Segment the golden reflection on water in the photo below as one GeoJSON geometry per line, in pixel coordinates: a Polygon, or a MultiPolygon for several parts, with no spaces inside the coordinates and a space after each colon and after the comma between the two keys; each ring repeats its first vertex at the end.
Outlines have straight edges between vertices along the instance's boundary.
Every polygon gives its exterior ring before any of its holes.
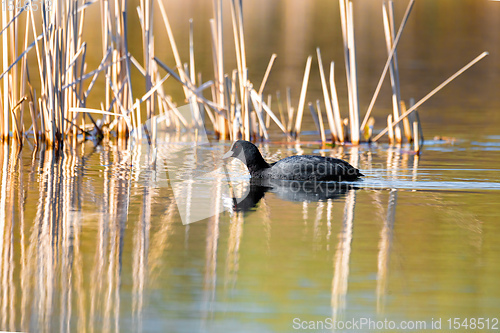
{"type": "Polygon", "coordinates": [[[349,267],[351,249],[351,245],[353,237],[353,227],[355,200],[355,190],[350,190],[346,197],[344,212],[344,217],[341,230],[338,235],[338,243],[334,258],[334,271],[332,283],[332,296],[331,301],[333,314],[332,315],[333,320],[335,321],[344,319],[343,315],[346,307],[346,298],[348,289],[349,267]]]}
{"type": "MultiPolygon", "coordinates": [[[[256,211],[251,212],[233,211],[228,214],[221,212],[222,188],[227,179],[220,173],[210,195],[213,200],[213,216],[193,226],[181,224],[173,192],[157,184],[166,181],[152,162],[152,150],[141,146],[123,151],[109,143],[97,148],[84,146],[60,151],[40,150],[27,157],[16,145],[2,146],[0,153],[1,174],[0,203],[0,285],[0,329],[30,331],[78,331],[101,332],[142,331],[147,325],[145,315],[151,290],[175,273],[168,271],[165,254],[175,242],[181,227],[185,240],[180,249],[188,251],[189,235],[197,236],[202,233],[203,264],[200,273],[200,299],[194,301],[199,308],[199,330],[209,330],[220,310],[217,304],[226,301],[230,304],[235,289],[242,288],[242,247],[248,238],[246,222],[257,219],[264,256],[276,255],[276,232],[281,232],[281,216],[273,214],[274,200],[272,196],[262,198],[256,211]]],[[[330,253],[331,266],[329,292],[331,316],[335,320],[347,319],[349,287],[353,250],[358,240],[355,212],[360,199],[359,190],[352,189],[335,199],[299,202],[296,219],[303,228],[302,240],[310,231],[312,253],[330,253]],[[343,211],[334,212],[343,206],[343,211]]],[[[399,189],[386,191],[366,190],[362,195],[371,197],[377,254],[371,257],[375,268],[376,282],[373,286],[377,314],[386,314],[396,218],[399,189]]],[[[373,161],[375,151],[352,148],[340,148],[324,154],[349,159],[350,163],[364,169],[379,168],[387,179],[397,179],[404,171],[410,180],[417,181],[418,156],[408,154],[403,148],[388,148],[383,166],[373,161]]],[[[467,233],[476,253],[480,253],[483,242],[482,223],[472,214],[464,214],[458,211],[444,212],[467,233]]],[[[170,252],[169,260],[180,260],[175,252],[170,252]]],[[[159,163],[167,152],[160,149],[159,163]]],[[[445,206],[436,203],[437,210],[446,210],[445,206]]],[[[193,157],[186,154],[185,159],[191,161],[193,157]]]]}
{"type": "Polygon", "coordinates": [[[379,247],[377,269],[377,287],[376,291],[377,301],[377,313],[383,313],[384,307],[385,296],[387,292],[387,286],[389,263],[395,218],[395,214],[397,202],[397,189],[390,190],[387,212],[387,215],[380,233],[379,247]]]}
{"type": "MultiPolygon", "coordinates": [[[[13,206],[15,201],[14,183],[16,180],[8,176],[18,172],[18,164],[16,160],[9,160],[9,147],[5,145],[0,151],[0,156],[2,168],[0,210],[0,232],[2,236],[0,239],[0,254],[1,262],[0,266],[1,292],[1,302],[0,307],[2,315],[2,322],[1,323],[3,327],[14,327],[15,317],[14,306],[15,302],[16,290],[13,282],[14,260],[14,242],[13,235],[14,221],[13,206]]],[[[15,152],[18,148],[13,145],[11,148],[15,152]]]]}
{"type": "MultiPolygon", "coordinates": [[[[86,155],[72,149],[57,151],[43,149],[33,154],[28,184],[24,184],[24,173],[23,158],[17,146],[2,146],[0,157],[2,168],[0,232],[2,267],[1,274],[2,288],[1,309],[2,327],[11,330],[20,330],[52,331],[59,327],[61,331],[69,331],[76,325],[79,331],[119,331],[120,294],[123,242],[123,235],[128,216],[130,193],[130,158],[126,152],[119,152],[115,149],[104,149],[100,157],[105,168],[103,175],[103,191],[98,214],[98,228],[94,260],[90,271],[91,283],[87,281],[87,271],[84,267],[81,239],[83,216],[82,209],[85,188],[84,183],[86,155]],[[24,215],[32,212],[32,206],[36,212],[31,221],[24,215]],[[16,290],[17,283],[14,279],[14,270],[20,281],[20,289],[16,290]],[[19,250],[14,240],[19,231],[19,250]],[[38,186],[38,193],[33,193],[29,188],[38,186]],[[30,197],[38,194],[36,202],[30,197]],[[90,312],[86,311],[90,302],[90,312]]],[[[134,304],[140,321],[141,300],[146,274],[148,247],[148,230],[150,195],[146,190],[143,204],[142,229],[135,232],[134,288],[138,297],[134,304]]]]}

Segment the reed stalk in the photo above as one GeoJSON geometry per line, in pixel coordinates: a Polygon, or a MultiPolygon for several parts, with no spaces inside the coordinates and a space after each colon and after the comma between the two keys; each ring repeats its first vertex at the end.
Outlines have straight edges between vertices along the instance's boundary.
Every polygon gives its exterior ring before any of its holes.
{"type": "Polygon", "coordinates": [[[233,70],[231,80],[231,85],[230,106],[231,110],[230,114],[231,118],[231,124],[233,124],[232,129],[233,136],[232,139],[235,140],[238,136],[240,114],[237,109],[237,92],[236,90],[237,70],[233,70]]]}
{"type": "MultiPolygon", "coordinates": [[[[271,118],[269,114],[266,114],[266,127],[269,128],[270,126],[270,124],[271,118]]],[[[267,104],[269,106],[273,105],[272,104],[272,95],[268,95],[267,104]]]]}
{"type": "Polygon", "coordinates": [[[243,24],[243,14],[242,1],[231,0],[231,8],[233,32],[235,45],[239,79],[239,86],[241,105],[241,112],[243,120],[243,136],[246,140],[250,140],[250,133],[249,129],[250,123],[249,96],[247,86],[248,82],[247,78],[248,76],[247,71],[245,42],[243,24]]]}
{"type": "Polygon", "coordinates": [[[277,104],[280,117],[281,122],[284,126],[285,125],[287,124],[284,117],[283,106],[281,98],[281,94],[280,91],[277,91],[276,94],[277,100],[277,104]]]}
{"type": "MultiPolygon", "coordinates": [[[[466,65],[437,87],[429,93],[414,105],[410,108],[396,121],[392,124],[394,125],[400,122],[424,103],[430,98],[447,85],[467,70],[475,64],[481,60],[489,54],[488,52],[484,52],[481,54],[466,65]]],[[[380,132],[373,140],[374,142],[381,138],[389,130],[386,128],[380,132]]]]}
{"type": "MultiPolygon", "coordinates": [[[[222,0],[213,0],[214,18],[211,22],[212,34],[212,38],[215,80],[215,87],[217,92],[215,101],[222,107],[225,107],[226,103],[225,103],[224,63],[223,40],[223,36],[222,32],[223,27],[222,12],[222,0]]],[[[226,130],[226,121],[224,117],[217,115],[217,124],[220,139],[227,139],[229,134],[226,130]]],[[[226,119],[228,114],[226,112],[226,119]]]]}
{"type": "MultiPolygon", "coordinates": [[[[410,122],[408,117],[407,117],[403,119],[403,124],[404,134],[408,142],[412,142],[412,130],[410,126],[410,122]]],[[[406,105],[404,101],[401,101],[401,113],[405,113],[407,110],[406,105]]]]}
{"type": "MultiPolygon", "coordinates": [[[[153,82],[155,78],[154,63],[152,60],[154,57],[154,47],[153,24],[153,0],[143,0],[140,2],[141,6],[140,16],[142,16],[143,26],[143,50],[145,74],[145,81],[146,91],[150,91],[153,85],[153,82]]],[[[146,109],[147,119],[151,119],[154,115],[155,98],[154,94],[146,100],[146,109]]],[[[131,75],[127,72],[127,78],[130,79],[131,75]]]]}
{"type": "MultiPolygon", "coordinates": [[[[286,135],[287,131],[285,127],[279,120],[271,109],[266,103],[262,102],[261,101],[262,107],[262,108],[271,118],[286,135]]],[[[258,101],[260,95],[253,89],[250,90],[250,95],[252,99],[258,101]]]]}
{"type": "Polygon", "coordinates": [[[418,129],[418,135],[416,135],[414,141],[415,139],[419,140],[419,145],[422,146],[424,142],[424,139],[423,132],[420,119],[418,110],[415,110],[414,112],[415,118],[416,123],[417,121],[418,129]]]}
{"type": "Polygon", "coordinates": [[[420,152],[420,148],[419,131],[419,126],[416,120],[415,122],[414,120],[413,124],[414,142],[414,149],[417,154],[417,156],[420,152]]]}
{"type": "Polygon", "coordinates": [[[318,115],[319,125],[320,134],[323,147],[325,145],[326,141],[325,131],[324,126],[321,109],[319,100],[317,100],[316,103],[318,115]]]}
{"type": "Polygon", "coordinates": [[[269,138],[264,120],[262,116],[262,111],[264,103],[262,100],[262,95],[257,95],[259,96],[252,96],[252,102],[255,109],[255,112],[252,113],[252,115],[255,114],[258,121],[259,126],[259,130],[255,130],[255,133],[260,133],[258,132],[262,131],[263,135],[266,140],[270,139],[269,138]]]}
{"type": "Polygon", "coordinates": [[[394,134],[394,130],[393,115],[389,115],[387,118],[387,124],[388,132],[389,142],[391,145],[394,144],[395,140],[394,134]]]}
{"type": "Polygon", "coordinates": [[[291,131],[294,117],[294,108],[292,107],[291,98],[291,91],[290,87],[287,87],[286,91],[287,111],[288,119],[287,126],[287,130],[290,134],[291,131]]]}
{"type": "MultiPolygon", "coordinates": [[[[246,86],[242,88],[243,92],[242,107],[243,118],[244,120],[243,124],[244,136],[245,140],[249,141],[250,139],[250,130],[251,126],[250,119],[250,114],[249,101],[250,103],[248,89],[247,90],[246,86]]],[[[246,73],[245,76],[246,78],[246,73]]]]}
{"type": "Polygon", "coordinates": [[[334,76],[334,62],[331,62],[330,69],[330,79],[329,77],[330,85],[332,102],[334,117],[335,121],[334,122],[337,127],[337,134],[338,140],[342,143],[344,142],[345,138],[342,121],[340,114],[340,110],[337,92],[334,76]]]}
{"type": "Polygon", "coordinates": [[[399,28],[398,32],[394,40],[392,47],[385,65],[378,83],[364,118],[360,128],[364,128],[370,116],[373,109],[375,103],[377,99],[383,82],[387,73],[387,71],[390,65],[403,31],[405,27],[414,4],[415,0],[410,0],[404,16],[399,28]]]}
{"type": "Polygon", "coordinates": [[[276,54],[272,54],[271,58],[262,81],[258,92],[259,95],[262,95],[268,79],[273,66],[275,60],[277,56],[276,54]]]}
{"type": "Polygon", "coordinates": [[[356,56],[355,41],[353,16],[353,4],[352,0],[348,0],[347,5],[347,33],[348,41],[347,41],[349,53],[350,61],[349,59],[350,71],[350,82],[351,96],[350,103],[351,115],[350,119],[351,135],[351,142],[355,145],[359,144],[360,129],[359,122],[359,102],[357,82],[357,69],[356,56]]]}
{"type": "MultiPolygon", "coordinates": [[[[90,49],[83,37],[86,9],[95,2],[61,0],[53,3],[52,10],[48,10],[46,2],[40,10],[41,20],[35,19],[34,11],[16,10],[2,11],[0,33],[2,52],[0,79],[0,140],[7,141],[11,131],[13,140],[22,142],[27,135],[33,135],[35,144],[46,143],[48,147],[60,147],[66,143],[76,145],[93,131],[97,137],[107,136],[113,130],[123,147],[128,147],[126,140],[132,132],[136,140],[141,140],[143,127],[141,110],[145,110],[146,120],[160,120],[179,131],[181,126],[199,129],[203,126],[206,112],[220,140],[243,138],[247,140],[260,138],[269,139],[271,120],[288,136],[291,131],[296,138],[300,137],[312,60],[311,55],[307,59],[297,108],[292,108],[290,88],[286,92],[286,109],[282,105],[281,96],[277,93],[278,118],[271,108],[271,94],[264,102],[264,93],[277,55],[273,53],[259,86],[249,81],[244,30],[243,0],[230,0],[230,10],[237,68],[226,74],[223,31],[223,0],[213,0],[213,18],[210,23],[213,69],[213,79],[203,83],[200,73],[196,81],[193,20],[189,20],[189,62],[182,63],[163,1],[141,0],[135,9],[139,19],[143,59],[141,64],[130,54],[128,44],[128,0],[100,0],[102,59],[97,69],[87,69],[87,53],[90,49]],[[153,13],[157,4],[175,62],[175,68],[171,69],[155,57],[155,49],[153,13]],[[191,124],[187,122],[162,86],[169,75],[180,82],[194,120],[191,124]],[[86,103],[101,73],[105,80],[104,99],[96,109],[86,103]],[[147,91],[141,98],[134,98],[131,66],[139,70],[147,91]],[[30,51],[34,54],[40,82],[33,83],[27,58],[30,51]],[[28,108],[32,125],[28,128],[23,120],[28,108]],[[212,89],[212,98],[206,98],[203,94],[206,89],[212,89]],[[160,74],[160,67],[169,73],[163,78],[160,74]],[[21,21],[25,23],[24,33],[19,27],[21,21]],[[31,86],[40,87],[36,92],[31,86]],[[103,117],[100,123],[96,117],[103,117]]],[[[339,0],[348,94],[349,116],[342,121],[334,74],[334,62],[330,66],[329,83],[325,75],[320,48],[316,50],[326,115],[333,142],[343,143],[347,138],[356,146],[360,140],[360,130],[364,131],[387,71],[391,78],[393,109],[389,126],[376,137],[374,142],[393,127],[397,143],[401,141],[401,127],[408,141],[412,140],[411,127],[415,121],[406,117],[434,94],[488,53],[481,55],[406,111],[401,98],[398,69],[397,46],[415,1],[411,0],[396,35],[393,0],[383,6],[383,20],[388,58],[362,124],[359,124],[359,106],[353,0],[339,0]]],[[[308,107],[324,142],[325,133],[320,103],[316,100],[316,107],[311,102],[308,107]]],[[[155,143],[156,129],[153,125],[151,133],[146,126],[145,133],[150,142],[155,143]]],[[[369,125],[365,138],[370,138],[373,125],[369,125]]],[[[421,126],[417,116],[416,125],[421,126]]]]}
{"type": "MultiPolygon", "coordinates": [[[[176,65],[176,67],[179,72],[180,77],[184,82],[185,75],[180,57],[178,50],[177,45],[175,41],[168,17],[163,4],[163,0],[158,0],[157,2],[159,6],[165,27],[169,40],[174,58],[176,65]]],[[[190,94],[184,85],[183,88],[186,99],[188,99],[190,94]]]]}
{"type": "Polygon", "coordinates": [[[321,55],[320,49],[318,48],[315,50],[317,51],[318,63],[321,81],[326,112],[330,130],[332,137],[332,142],[337,141],[339,136],[335,122],[334,116],[333,115],[332,104],[327,86],[323,65],[321,55]]]}
{"type": "Polygon", "coordinates": [[[312,102],[308,102],[308,108],[310,112],[317,130],[319,134],[321,132],[320,125],[319,126],[319,121],[316,109],[315,109],[313,104],[312,102]]]}
{"type": "Polygon", "coordinates": [[[189,51],[190,67],[189,65],[190,73],[190,79],[192,83],[196,83],[196,71],[195,67],[194,46],[194,31],[193,33],[194,28],[193,19],[189,19],[189,51]]]}
{"type": "Polygon", "coordinates": [[[222,0],[214,0],[215,6],[216,17],[217,37],[217,52],[218,84],[216,85],[218,88],[218,96],[219,100],[218,101],[219,105],[224,105],[224,58],[223,35],[223,31],[222,8],[222,0]]]}
{"type": "Polygon", "coordinates": [[[359,143],[359,126],[356,130],[355,127],[359,122],[359,113],[358,104],[356,63],[354,35],[353,12],[353,7],[352,0],[339,0],[342,31],[347,82],[349,107],[349,119],[351,138],[351,142],[356,145],[359,143]]]}
{"type": "MultiPolygon", "coordinates": [[[[5,141],[9,141],[9,117],[10,119],[9,110],[9,87],[8,76],[3,78],[3,89],[2,102],[3,110],[1,122],[0,133],[0,140],[5,141]]],[[[8,52],[8,37],[7,33],[2,33],[2,48],[3,52],[2,61],[2,72],[6,71],[9,65],[8,52]]],[[[2,29],[5,30],[8,24],[8,19],[7,17],[8,11],[2,9],[2,29]]]]}
{"type": "Polygon", "coordinates": [[[309,78],[310,71],[312,60],[312,56],[309,56],[307,60],[304,75],[298,107],[296,120],[294,132],[294,136],[297,137],[300,135],[301,128],[304,108],[307,89],[309,78]]]}
{"type": "MultiPolygon", "coordinates": [[[[401,113],[400,108],[399,79],[398,78],[396,59],[397,61],[397,53],[395,49],[389,68],[392,92],[393,110],[393,119],[397,121],[401,113]]],[[[393,34],[394,17],[393,16],[394,12],[391,5],[393,1],[389,1],[389,5],[391,13],[390,18],[388,12],[387,7],[385,3],[383,5],[383,18],[384,28],[387,50],[388,54],[390,54],[393,44],[394,39],[393,34]]],[[[394,128],[396,142],[402,143],[401,128],[399,124],[394,128]]]]}

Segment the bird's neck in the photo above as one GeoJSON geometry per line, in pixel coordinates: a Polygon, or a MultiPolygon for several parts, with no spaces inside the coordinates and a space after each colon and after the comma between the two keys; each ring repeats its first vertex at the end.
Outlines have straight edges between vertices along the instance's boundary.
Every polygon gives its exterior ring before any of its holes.
{"type": "Polygon", "coordinates": [[[270,168],[270,166],[265,160],[260,154],[254,158],[251,162],[253,163],[248,163],[247,166],[249,171],[252,176],[257,174],[268,168],[270,168]]]}

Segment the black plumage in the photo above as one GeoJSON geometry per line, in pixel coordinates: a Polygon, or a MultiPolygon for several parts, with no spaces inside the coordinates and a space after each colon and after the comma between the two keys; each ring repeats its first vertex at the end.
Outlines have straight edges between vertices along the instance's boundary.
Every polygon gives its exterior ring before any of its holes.
{"type": "Polygon", "coordinates": [[[319,181],[354,181],[365,175],[344,160],[329,157],[325,157],[313,155],[303,155],[291,156],[271,164],[267,163],[256,146],[250,142],[242,140],[238,140],[233,144],[231,148],[222,158],[225,159],[232,157],[239,159],[246,165],[252,178],[267,179],[297,180],[302,181],[312,180],[319,181]]]}

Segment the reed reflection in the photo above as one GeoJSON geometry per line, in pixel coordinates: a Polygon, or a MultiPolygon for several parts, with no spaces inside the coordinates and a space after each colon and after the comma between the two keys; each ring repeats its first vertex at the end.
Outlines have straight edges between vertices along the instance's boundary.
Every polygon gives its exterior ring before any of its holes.
{"type": "MultiPolygon", "coordinates": [[[[190,231],[189,226],[180,226],[177,206],[171,188],[166,196],[160,183],[166,179],[159,173],[168,159],[159,148],[155,165],[153,152],[145,145],[121,150],[110,143],[96,148],[84,147],[59,151],[41,149],[29,160],[13,146],[3,146],[0,154],[1,180],[0,198],[1,266],[0,329],[31,331],[142,331],[145,325],[144,314],[148,304],[147,294],[155,282],[166,279],[171,273],[164,269],[164,255],[174,240],[171,236],[177,228],[184,228],[187,244],[190,231]],[[37,214],[30,215],[27,207],[32,202],[37,214]],[[155,220],[155,212],[160,205],[162,214],[155,220]],[[31,164],[31,171],[26,173],[22,166],[31,164]],[[18,247],[14,239],[20,239],[18,247]],[[87,206],[92,201],[92,210],[87,206]]],[[[269,251],[274,240],[271,233],[273,226],[272,212],[274,198],[299,203],[305,216],[305,224],[311,221],[313,250],[322,251],[321,243],[326,237],[328,250],[334,249],[331,286],[331,305],[333,317],[340,318],[346,311],[352,244],[356,242],[355,213],[358,186],[343,183],[305,184],[282,181],[249,181],[247,196],[242,186],[236,189],[237,200],[230,215],[227,230],[221,209],[225,194],[221,189],[228,182],[223,173],[215,174],[210,194],[212,217],[204,221],[202,252],[203,260],[200,284],[201,329],[208,329],[216,316],[216,302],[220,302],[218,286],[222,285],[225,297],[230,301],[238,284],[241,262],[241,249],[245,239],[245,219],[251,214],[257,214],[262,222],[263,236],[269,251]],[[337,204],[343,206],[343,217],[337,221],[331,216],[337,204]],[[337,234],[335,225],[342,224],[337,234]]],[[[383,191],[374,191],[372,195],[380,201],[380,228],[376,294],[378,311],[382,313],[387,290],[387,281],[397,201],[397,190],[391,190],[387,204],[383,191]]],[[[417,160],[396,151],[388,161],[383,173],[392,176],[405,165],[413,166],[412,177],[417,178],[415,167],[417,160]]],[[[365,166],[372,163],[372,153],[348,150],[351,164],[365,166]]],[[[330,153],[342,158],[344,152],[340,149],[330,153]]],[[[204,162],[195,158],[193,164],[204,162]]],[[[200,207],[187,204],[194,210],[200,207]]],[[[188,160],[194,156],[182,156],[188,160]]]]}
{"type": "MultiPolygon", "coordinates": [[[[34,179],[32,171],[25,186],[23,167],[23,160],[20,148],[13,143],[9,154],[6,145],[2,147],[2,195],[2,211],[7,213],[6,219],[2,217],[1,244],[3,269],[2,274],[3,305],[10,299],[6,296],[16,292],[16,287],[20,289],[20,297],[16,298],[12,297],[9,312],[2,306],[2,318],[9,318],[9,322],[1,322],[2,328],[13,330],[49,331],[59,326],[63,332],[69,330],[74,291],[82,293],[81,276],[81,256],[79,251],[80,229],[78,209],[81,201],[81,194],[76,188],[79,183],[78,171],[81,167],[81,159],[75,156],[67,157],[54,151],[41,150],[38,154],[33,154],[32,170],[38,169],[38,179],[34,179]],[[37,182],[39,194],[36,205],[36,214],[32,224],[26,222],[25,211],[30,209],[28,192],[33,182],[37,182]],[[19,237],[19,247],[12,247],[13,237],[19,237]],[[19,279],[13,280],[12,275],[13,270],[19,270],[19,279]],[[55,312],[60,321],[56,324],[53,320],[55,312]],[[8,275],[10,270],[11,277],[6,279],[8,275]],[[3,204],[8,202],[8,208],[3,204]],[[21,317],[15,317],[17,312],[21,317]],[[21,304],[16,304],[19,299],[21,304]]],[[[77,302],[77,313],[82,314],[82,303],[77,302]]]]}
{"type": "MultiPolygon", "coordinates": [[[[352,190],[346,195],[342,228],[337,237],[338,241],[334,259],[334,270],[333,274],[331,303],[333,320],[342,320],[347,306],[346,300],[348,293],[348,287],[351,251],[354,240],[354,214],[356,203],[356,192],[352,190]]],[[[385,216],[381,197],[384,196],[380,190],[373,192],[374,203],[380,212],[380,216],[383,221],[378,246],[377,266],[376,303],[376,313],[383,313],[385,300],[387,292],[387,283],[389,272],[389,263],[392,247],[397,201],[398,189],[390,189],[387,207],[387,212],[385,216]]],[[[388,179],[396,179],[401,171],[408,169],[412,164],[412,181],[417,182],[418,155],[406,153],[400,146],[391,146],[387,151],[386,165],[377,167],[381,172],[385,169],[388,179]]],[[[357,168],[359,161],[359,147],[353,147],[351,153],[350,163],[357,168]]],[[[365,153],[366,159],[365,164],[371,170],[374,166],[372,150],[365,153]]]]}
{"type": "MultiPolygon", "coordinates": [[[[108,333],[113,327],[115,331],[119,331],[120,295],[123,245],[130,201],[131,156],[129,150],[119,150],[111,146],[104,146],[100,158],[104,167],[103,175],[104,183],[102,202],[100,209],[95,257],[91,273],[92,277],[90,307],[90,323],[93,323],[102,316],[102,326],[100,330],[108,333]]],[[[93,331],[95,328],[92,324],[89,330],[93,331]]]]}
{"type": "Polygon", "coordinates": [[[18,154],[19,147],[12,144],[10,151],[8,145],[2,145],[0,152],[0,163],[2,167],[0,207],[0,256],[1,260],[0,267],[0,278],[1,284],[0,300],[1,326],[14,330],[16,317],[15,307],[16,287],[13,280],[14,272],[14,251],[15,239],[14,237],[16,200],[19,205],[22,199],[21,194],[19,194],[18,201],[16,199],[16,186],[19,185],[16,175],[22,172],[18,159],[8,157],[18,154]]]}
{"type": "Polygon", "coordinates": [[[355,190],[350,190],[345,201],[344,214],[342,228],[338,235],[338,242],[334,258],[334,271],[332,283],[332,292],[331,303],[333,312],[332,317],[334,321],[341,320],[346,307],[346,299],[348,287],[349,267],[351,250],[351,246],[353,238],[354,218],[354,211],[356,200],[356,195],[355,190]]]}
{"type": "Polygon", "coordinates": [[[132,150],[120,150],[111,144],[91,148],[83,146],[61,150],[41,149],[32,154],[31,163],[16,144],[2,146],[0,152],[0,259],[0,329],[16,331],[119,331],[123,313],[132,313],[135,331],[141,331],[143,324],[144,293],[165,249],[176,206],[171,201],[165,219],[167,223],[151,236],[151,221],[153,200],[156,195],[157,170],[150,165],[151,153],[147,151],[137,152],[142,162],[137,163],[137,168],[144,186],[140,187],[142,193],[131,193],[131,179],[133,160],[132,150]],[[141,211],[137,221],[133,221],[132,302],[123,300],[123,255],[125,247],[125,231],[130,215],[129,208],[132,194],[141,197],[141,211]],[[98,208],[93,212],[85,208],[85,200],[89,205],[89,200],[98,208]],[[89,169],[96,169],[96,164],[101,166],[96,174],[89,175],[89,169]],[[25,174],[25,160],[31,167],[31,171],[25,174]],[[93,260],[88,261],[89,253],[95,253],[93,260]],[[150,251],[150,238],[155,248],[150,251]]]}

